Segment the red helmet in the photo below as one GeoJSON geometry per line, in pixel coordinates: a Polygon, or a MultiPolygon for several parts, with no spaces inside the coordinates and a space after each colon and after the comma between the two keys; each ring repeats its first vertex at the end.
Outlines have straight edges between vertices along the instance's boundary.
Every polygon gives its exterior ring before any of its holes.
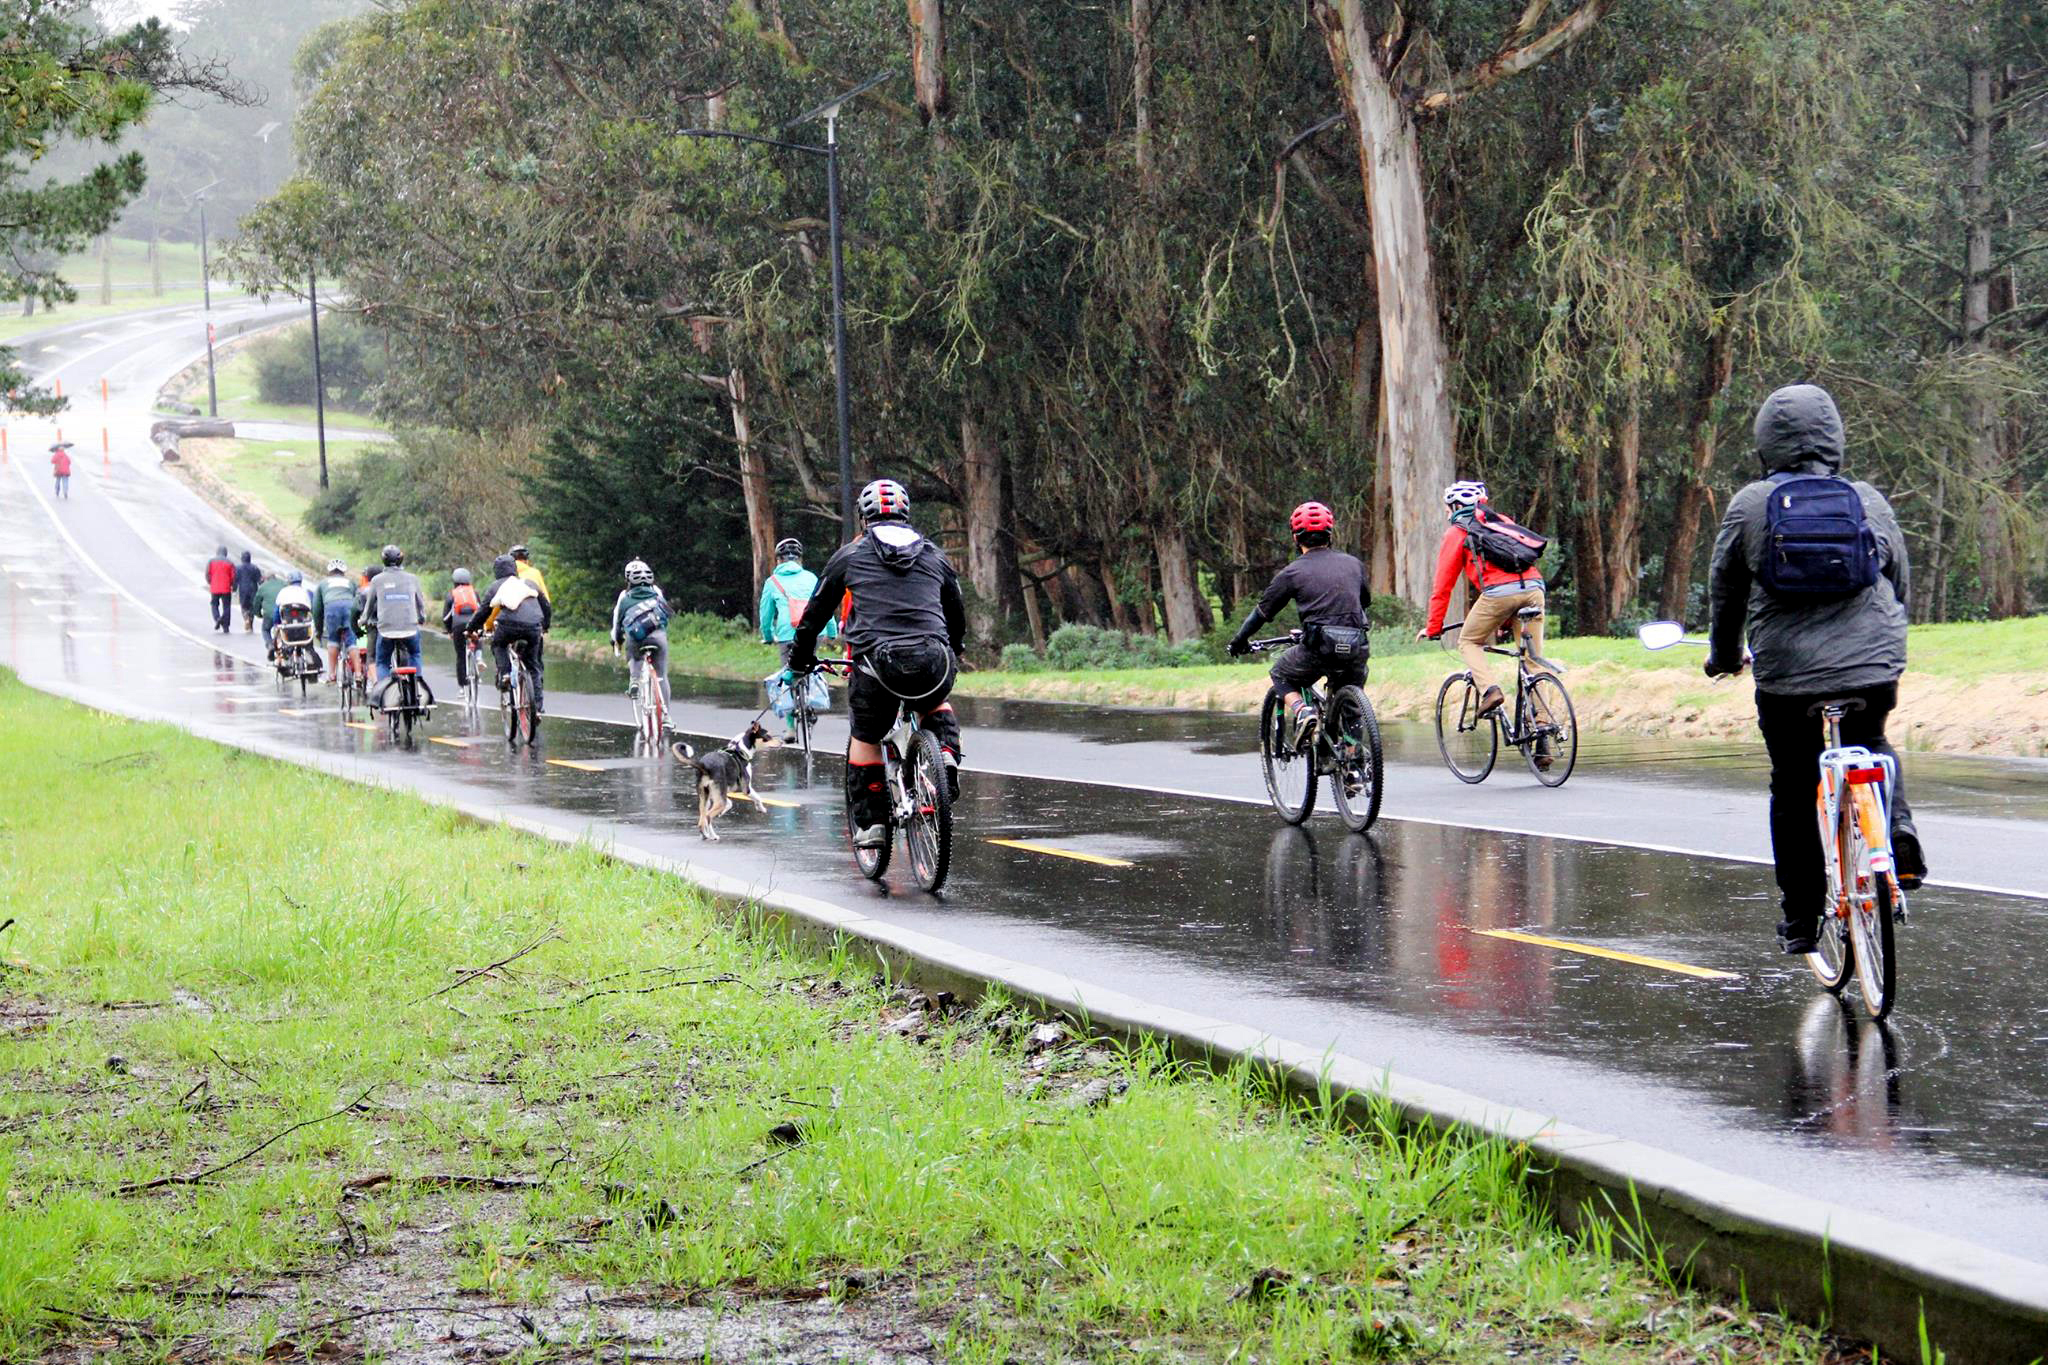
{"type": "Polygon", "coordinates": [[[1334,515],[1328,507],[1320,502],[1310,501],[1295,507],[1290,518],[1290,529],[1296,534],[1312,532],[1330,532],[1334,527],[1334,515]]]}

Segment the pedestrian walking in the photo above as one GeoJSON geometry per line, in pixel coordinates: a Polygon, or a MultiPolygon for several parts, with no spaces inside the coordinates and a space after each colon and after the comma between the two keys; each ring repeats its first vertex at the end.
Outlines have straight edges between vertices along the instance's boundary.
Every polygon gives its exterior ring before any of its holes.
{"type": "Polygon", "coordinates": [[[257,610],[257,594],[263,576],[261,571],[253,562],[252,552],[245,550],[235,571],[235,587],[244,625],[245,633],[253,633],[253,624],[257,610]]]}
{"type": "Polygon", "coordinates": [[[236,566],[228,557],[227,546],[219,546],[216,556],[206,564],[205,579],[211,599],[212,618],[215,630],[221,633],[229,633],[231,625],[231,609],[236,581],[236,566]]]}
{"type": "Polygon", "coordinates": [[[68,442],[60,442],[50,447],[56,499],[68,500],[70,482],[72,471],[72,461],[68,452],[74,443],[68,442]]]}

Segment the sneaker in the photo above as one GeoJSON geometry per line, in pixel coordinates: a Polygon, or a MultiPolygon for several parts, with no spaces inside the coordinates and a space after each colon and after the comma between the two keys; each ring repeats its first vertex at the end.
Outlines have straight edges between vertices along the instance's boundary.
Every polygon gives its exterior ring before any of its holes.
{"type": "Polygon", "coordinates": [[[1816,952],[1818,945],[1818,924],[1813,922],[1797,923],[1782,920],[1777,927],[1777,936],[1785,955],[1802,956],[1816,952]]]}
{"type": "Polygon", "coordinates": [[[1500,709],[1504,703],[1504,696],[1499,686],[1488,686],[1483,693],[1479,701],[1478,715],[1486,716],[1500,709]]]}
{"type": "Polygon", "coordinates": [[[1319,721],[1319,714],[1314,706],[1304,699],[1297,704],[1292,713],[1295,743],[1298,748],[1308,745],[1313,730],[1319,721]]]}
{"type": "Polygon", "coordinates": [[[958,757],[949,751],[942,751],[948,788],[949,802],[958,802],[960,792],[959,763],[958,757]]]}
{"type": "Polygon", "coordinates": [[[1901,890],[1911,892],[1920,889],[1927,874],[1927,868],[1920,842],[1915,831],[1908,828],[1896,828],[1890,833],[1896,877],[1901,890]]]}
{"type": "Polygon", "coordinates": [[[852,840],[854,848],[864,850],[875,850],[887,846],[889,830],[886,824],[877,824],[859,828],[855,833],[852,840]]]}
{"type": "Polygon", "coordinates": [[[637,684],[629,683],[626,690],[628,697],[636,701],[639,699],[639,690],[637,684]]]}

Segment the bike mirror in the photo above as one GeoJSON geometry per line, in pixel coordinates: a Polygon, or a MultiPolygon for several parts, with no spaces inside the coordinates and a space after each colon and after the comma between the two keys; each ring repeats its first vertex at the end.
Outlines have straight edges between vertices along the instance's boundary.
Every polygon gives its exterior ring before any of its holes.
{"type": "Polygon", "coordinates": [[[1647,649],[1655,651],[1669,648],[1681,642],[1685,634],[1685,627],[1677,621],[1660,620],[1646,623],[1639,627],[1637,634],[1640,642],[1647,649]]]}

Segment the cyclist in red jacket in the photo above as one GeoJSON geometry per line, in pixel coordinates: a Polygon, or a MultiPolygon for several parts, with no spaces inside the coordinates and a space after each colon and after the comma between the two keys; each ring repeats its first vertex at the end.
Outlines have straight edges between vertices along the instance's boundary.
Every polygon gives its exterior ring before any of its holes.
{"type": "Polygon", "coordinates": [[[218,548],[216,556],[206,564],[205,579],[210,594],[214,628],[221,633],[229,633],[231,624],[231,609],[235,587],[235,565],[228,557],[227,547],[223,545],[218,548]]]}
{"type": "MultiPolygon", "coordinates": [[[[1521,607],[1544,606],[1544,580],[1533,564],[1518,570],[1499,565],[1481,553],[1470,531],[1491,512],[1485,485],[1477,481],[1455,481],[1443,495],[1451,522],[1442,539],[1426,625],[1418,632],[1417,640],[1440,638],[1451,593],[1462,575],[1473,591],[1460,635],[1459,650],[1481,692],[1480,714],[1486,714],[1501,707],[1505,698],[1485,651],[1504,625],[1514,622],[1521,607]]],[[[1531,650],[1540,657],[1544,640],[1544,619],[1539,617],[1530,622],[1531,650]]]]}

